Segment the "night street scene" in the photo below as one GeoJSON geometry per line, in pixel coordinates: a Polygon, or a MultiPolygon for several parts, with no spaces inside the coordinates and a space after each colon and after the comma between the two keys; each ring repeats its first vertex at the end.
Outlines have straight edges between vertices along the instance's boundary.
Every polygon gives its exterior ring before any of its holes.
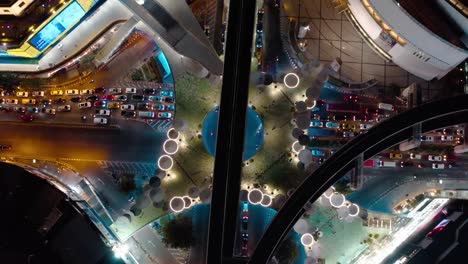
{"type": "Polygon", "coordinates": [[[403,264],[464,264],[468,250],[468,145],[464,138],[468,123],[468,0],[32,0],[0,0],[0,198],[1,216],[0,264],[403,264]]]}

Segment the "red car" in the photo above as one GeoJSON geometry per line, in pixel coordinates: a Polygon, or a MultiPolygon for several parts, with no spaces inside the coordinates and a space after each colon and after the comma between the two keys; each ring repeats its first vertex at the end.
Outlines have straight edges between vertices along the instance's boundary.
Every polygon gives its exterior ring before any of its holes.
{"type": "Polygon", "coordinates": [[[97,107],[101,107],[105,108],[107,105],[106,101],[96,101],[95,103],[94,101],[94,106],[97,107]]]}
{"type": "Polygon", "coordinates": [[[105,96],[101,96],[103,97],[100,99],[105,100],[113,101],[115,97],[113,96],[115,95],[103,95],[105,96]]]}
{"type": "Polygon", "coordinates": [[[103,87],[98,87],[94,89],[94,92],[97,93],[102,93],[106,92],[106,89],[103,87]]]}
{"type": "Polygon", "coordinates": [[[21,115],[20,118],[22,120],[28,122],[33,121],[33,116],[29,114],[23,114],[25,115],[21,115]]]}

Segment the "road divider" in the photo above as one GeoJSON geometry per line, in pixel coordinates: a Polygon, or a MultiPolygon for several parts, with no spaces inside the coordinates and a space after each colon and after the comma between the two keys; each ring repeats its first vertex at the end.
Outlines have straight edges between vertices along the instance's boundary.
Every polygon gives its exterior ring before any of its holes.
{"type": "Polygon", "coordinates": [[[94,129],[105,130],[120,130],[120,126],[118,125],[107,125],[105,126],[81,124],[65,123],[59,123],[37,122],[32,122],[28,123],[20,121],[0,121],[0,128],[2,124],[9,124],[27,126],[38,126],[57,127],[78,128],[94,129]]]}

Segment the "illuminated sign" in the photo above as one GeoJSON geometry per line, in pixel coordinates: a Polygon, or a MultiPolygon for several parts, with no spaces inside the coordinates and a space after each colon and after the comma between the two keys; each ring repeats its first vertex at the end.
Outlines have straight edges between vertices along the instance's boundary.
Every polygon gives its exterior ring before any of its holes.
{"type": "Polygon", "coordinates": [[[30,44],[40,51],[44,50],[48,46],[59,36],[75,23],[86,13],[84,9],[76,2],[72,2],[57,15],[44,27],[36,34],[29,41],[30,44]]]}

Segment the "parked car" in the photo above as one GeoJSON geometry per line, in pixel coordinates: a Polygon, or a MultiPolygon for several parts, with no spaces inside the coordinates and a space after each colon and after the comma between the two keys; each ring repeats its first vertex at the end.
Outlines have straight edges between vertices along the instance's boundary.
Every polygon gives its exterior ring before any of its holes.
{"type": "Polygon", "coordinates": [[[90,95],[92,96],[89,96],[85,99],[88,101],[94,101],[92,102],[97,101],[101,98],[100,97],[95,95],[90,95]]]}
{"type": "Polygon", "coordinates": [[[323,127],[323,122],[317,121],[311,121],[310,123],[310,127],[323,127]]]}
{"type": "Polygon", "coordinates": [[[420,160],[422,157],[422,155],[420,154],[410,153],[410,159],[416,159],[420,160]]]}
{"type": "Polygon", "coordinates": [[[39,97],[39,96],[41,97],[45,95],[45,92],[43,91],[33,91],[32,94],[33,97],[39,97]]]}
{"type": "Polygon", "coordinates": [[[105,101],[98,101],[94,102],[94,106],[96,107],[100,107],[103,108],[107,107],[107,101],[103,100],[105,101]]]}
{"type": "Polygon", "coordinates": [[[80,94],[83,95],[89,95],[94,93],[94,90],[88,89],[84,89],[80,91],[80,94]]]}
{"type": "Polygon", "coordinates": [[[345,138],[350,137],[354,137],[354,132],[349,131],[345,131],[344,133],[343,131],[343,137],[345,138]]]}
{"type": "Polygon", "coordinates": [[[136,88],[126,88],[125,91],[125,93],[130,94],[136,94],[136,88]]]}
{"type": "Polygon", "coordinates": [[[151,109],[151,105],[148,103],[137,103],[136,108],[139,110],[147,110],[151,109]]]}
{"type": "Polygon", "coordinates": [[[331,122],[326,122],[325,125],[326,128],[338,128],[340,126],[339,123],[331,122]]]}
{"type": "Polygon", "coordinates": [[[125,117],[130,118],[136,117],[136,112],[134,111],[121,111],[121,115],[125,117]]]}
{"type": "Polygon", "coordinates": [[[362,130],[366,130],[370,129],[373,125],[369,124],[360,124],[360,129],[362,130]]]}
{"type": "Polygon", "coordinates": [[[175,92],[171,91],[163,90],[164,91],[160,91],[160,96],[169,97],[173,97],[174,93],[175,92]]]}
{"type": "Polygon", "coordinates": [[[433,163],[432,165],[432,169],[443,169],[445,168],[445,164],[441,163],[433,163]]]}
{"type": "Polygon", "coordinates": [[[20,119],[27,122],[33,121],[33,116],[30,114],[24,114],[20,116],[20,119]]]}
{"type": "Polygon", "coordinates": [[[434,141],[434,137],[432,136],[426,136],[424,135],[420,137],[421,141],[426,141],[430,142],[434,141]]]}
{"type": "Polygon", "coordinates": [[[159,112],[158,114],[158,118],[165,119],[171,118],[172,116],[172,114],[168,112],[159,112]]]}
{"type": "Polygon", "coordinates": [[[108,94],[109,95],[105,95],[101,97],[101,101],[102,100],[114,101],[115,97],[114,95],[108,94]]]}
{"type": "Polygon", "coordinates": [[[95,110],[95,115],[99,115],[110,116],[111,112],[110,110],[106,109],[97,109],[99,110],[95,110]]]}
{"type": "Polygon", "coordinates": [[[120,88],[109,88],[109,93],[113,94],[117,94],[122,93],[122,89],[120,88]]]}
{"type": "Polygon", "coordinates": [[[161,102],[165,101],[163,99],[163,97],[159,96],[149,96],[148,99],[150,101],[161,102]]]}
{"type": "Polygon", "coordinates": [[[31,105],[35,105],[36,104],[36,100],[34,99],[22,99],[21,102],[23,104],[31,105]]]}
{"type": "Polygon", "coordinates": [[[441,137],[441,141],[453,141],[454,139],[454,137],[450,135],[442,135],[441,137]]]}
{"type": "Polygon", "coordinates": [[[103,87],[98,87],[94,89],[94,93],[105,93],[106,91],[107,90],[103,87]]]}
{"type": "Polygon", "coordinates": [[[165,110],[165,106],[161,104],[157,104],[153,105],[153,108],[154,110],[163,111],[165,110]]]}
{"type": "Polygon", "coordinates": [[[111,102],[107,104],[107,108],[112,109],[119,109],[120,107],[120,103],[118,102],[111,102]]]}
{"type": "Polygon", "coordinates": [[[19,100],[17,99],[5,99],[5,103],[8,104],[18,104],[19,102],[19,100]]]}
{"type": "Polygon", "coordinates": [[[32,113],[39,113],[39,108],[37,107],[28,107],[26,110],[27,112],[32,113]]]}
{"type": "Polygon", "coordinates": [[[50,93],[50,95],[54,96],[63,95],[63,91],[61,90],[51,90],[50,93]]]}
{"type": "Polygon", "coordinates": [[[164,100],[166,103],[173,103],[174,102],[174,98],[172,97],[165,97],[164,100]]]}
{"type": "Polygon", "coordinates": [[[119,101],[123,102],[128,100],[128,97],[125,95],[116,95],[114,98],[115,101],[119,101]]]}
{"type": "Polygon", "coordinates": [[[404,156],[400,153],[390,153],[389,156],[390,159],[402,159],[403,157],[404,156]]]}
{"type": "Polygon", "coordinates": [[[156,93],[156,89],[152,88],[145,88],[144,90],[143,88],[143,93],[146,94],[154,94],[156,93]]]}
{"type": "Polygon", "coordinates": [[[136,94],[133,94],[132,97],[133,100],[142,101],[146,100],[145,99],[145,96],[136,94]]]}
{"type": "Polygon", "coordinates": [[[146,119],[150,119],[154,118],[154,112],[148,111],[139,111],[138,114],[139,117],[142,118],[146,119]]]}
{"type": "Polygon", "coordinates": [[[428,160],[431,161],[442,161],[442,156],[430,155],[428,155],[428,160]]]}
{"type": "Polygon", "coordinates": [[[17,93],[16,91],[16,96],[19,97],[28,97],[28,92],[22,91],[18,91],[17,93]]]}
{"type": "Polygon", "coordinates": [[[51,115],[55,115],[56,113],[56,109],[49,108],[45,108],[47,109],[44,109],[44,112],[47,114],[51,115]]]}

